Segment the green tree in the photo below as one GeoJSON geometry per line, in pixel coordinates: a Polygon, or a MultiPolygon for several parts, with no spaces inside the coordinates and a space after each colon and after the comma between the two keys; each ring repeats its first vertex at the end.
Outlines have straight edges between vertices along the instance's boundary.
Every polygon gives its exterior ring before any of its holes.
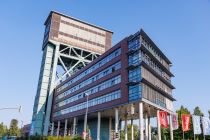
{"type": "MultiPolygon", "coordinates": [[[[179,110],[176,111],[176,112],[178,115],[179,128],[178,129],[174,131],[174,139],[178,140],[182,140],[183,139],[182,135],[183,137],[182,124],[181,115],[184,114],[190,114],[190,111],[186,108],[183,106],[181,106],[179,110]]],[[[192,117],[191,119],[191,123],[190,121],[191,126],[190,131],[184,133],[185,135],[185,139],[193,139],[193,132],[192,117]]]]}
{"type": "Polygon", "coordinates": [[[210,110],[208,111],[209,117],[210,120],[210,110]]]}
{"type": "Polygon", "coordinates": [[[205,116],[204,115],[198,106],[196,106],[194,110],[193,116],[194,115],[201,116],[205,116]]]}
{"type": "Polygon", "coordinates": [[[161,128],[161,139],[164,140],[169,140],[170,138],[170,132],[169,128],[161,128]]]}
{"type": "MultiPolygon", "coordinates": [[[[206,140],[210,140],[210,136],[206,136],[206,140]]],[[[210,110],[208,110],[209,118],[210,120],[210,110]]]]}
{"type": "Polygon", "coordinates": [[[20,129],[18,127],[18,120],[14,119],[12,119],[10,123],[9,133],[7,133],[11,136],[20,136],[20,129]]]}
{"type": "MultiPolygon", "coordinates": [[[[134,140],[138,140],[138,126],[134,124],[133,126],[134,130],[134,140]]],[[[131,126],[132,125],[128,124],[127,129],[128,139],[131,139],[131,126]]],[[[120,136],[120,140],[124,140],[125,139],[125,135],[124,131],[125,130],[121,131],[120,136]]]]}
{"type": "MultiPolygon", "coordinates": [[[[198,106],[196,106],[194,110],[193,116],[194,115],[201,116],[205,116],[204,115],[198,106]]],[[[200,139],[198,140],[203,139],[203,135],[201,134],[199,135],[194,136],[197,138],[195,139],[200,139]]],[[[200,121],[200,126],[201,126],[201,122],[200,121]]],[[[201,127],[201,128],[202,128],[203,127],[201,127]]]]}
{"type": "Polygon", "coordinates": [[[3,123],[3,121],[0,125],[0,137],[5,136],[7,133],[7,128],[3,123]]]}

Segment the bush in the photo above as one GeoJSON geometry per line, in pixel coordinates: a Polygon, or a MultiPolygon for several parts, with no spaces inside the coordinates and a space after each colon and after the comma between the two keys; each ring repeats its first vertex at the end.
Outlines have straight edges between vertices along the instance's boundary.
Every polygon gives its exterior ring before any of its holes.
{"type": "Polygon", "coordinates": [[[68,136],[64,137],[58,136],[60,137],[52,136],[32,136],[29,138],[23,137],[19,137],[15,139],[18,140],[82,140],[82,137],[78,135],[74,136],[76,137],[70,137],[68,136]]]}
{"type": "Polygon", "coordinates": [[[83,140],[81,136],[77,135],[73,137],[72,140],[83,140]]]}

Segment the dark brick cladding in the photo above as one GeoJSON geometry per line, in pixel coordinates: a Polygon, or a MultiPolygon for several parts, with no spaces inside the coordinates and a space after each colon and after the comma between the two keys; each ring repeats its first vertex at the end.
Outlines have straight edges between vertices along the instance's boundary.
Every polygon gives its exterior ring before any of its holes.
{"type": "Polygon", "coordinates": [[[126,85],[128,82],[128,70],[126,69],[128,66],[128,61],[127,54],[128,50],[127,41],[127,37],[113,47],[111,48],[99,57],[82,69],[69,78],[57,87],[57,88],[69,81],[80,74],[81,73],[92,66],[96,63],[101,60],[115,50],[119,48],[121,48],[121,55],[115,58],[114,59],[103,66],[99,68],[90,74],[89,74],[81,79],[70,86],[57,93],[55,89],[54,95],[52,111],[51,118],[52,121],[62,120],[68,118],[69,118],[80,115],[84,115],[85,113],[85,109],[81,110],[80,110],[56,117],[52,117],[52,114],[57,111],[83,102],[86,101],[86,98],[83,98],[56,109],[54,109],[55,106],[58,101],[62,101],[66,99],[92,87],[100,83],[118,75],[121,75],[121,83],[111,87],[103,90],[95,94],[90,95],[89,98],[90,100],[97,97],[104,95],[116,90],[121,89],[121,98],[105,103],[91,107],[90,107],[88,112],[94,112],[108,108],[112,108],[116,106],[119,106],[123,104],[128,103],[128,88],[126,85]],[[120,61],[121,59],[121,69],[118,70],[104,77],[97,81],[90,84],[90,85],[86,86],[71,94],[57,101],[55,101],[55,97],[72,87],[94,75],[113,64],[120,61]]]}

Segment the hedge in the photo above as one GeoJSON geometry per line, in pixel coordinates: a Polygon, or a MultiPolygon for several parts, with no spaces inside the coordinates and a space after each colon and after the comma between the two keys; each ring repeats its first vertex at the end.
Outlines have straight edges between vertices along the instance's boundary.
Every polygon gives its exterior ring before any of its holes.
{"type": "Polygon", "coordinates": [[[29,137],[28,138],[26,137],[20,137],[15,139],[18,140],[83,140],[81,136],[69,137],[70,136],[64,137],[62,137],[58,136],[60,137],[52,136],[33,136],[29,137]]]}

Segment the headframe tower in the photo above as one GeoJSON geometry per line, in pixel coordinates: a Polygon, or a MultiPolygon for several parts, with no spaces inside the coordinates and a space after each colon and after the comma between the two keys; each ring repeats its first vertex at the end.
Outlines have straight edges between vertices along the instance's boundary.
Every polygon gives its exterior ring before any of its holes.
{"type": "Polygon", "coordinates": [[[58,84],[95,59],[102,54],[111,47],[112,37],[113,32],[97,26],[88,23],[65,15],[54,11],[51,11],[45,23],[45,30],[42,49],[43,53],[37,89],[37,91],[34,102],[33,112],[30,135],[48,135],[50,124],[50,118],[52,103],[53,93],[56,86],[58,84]]]}

